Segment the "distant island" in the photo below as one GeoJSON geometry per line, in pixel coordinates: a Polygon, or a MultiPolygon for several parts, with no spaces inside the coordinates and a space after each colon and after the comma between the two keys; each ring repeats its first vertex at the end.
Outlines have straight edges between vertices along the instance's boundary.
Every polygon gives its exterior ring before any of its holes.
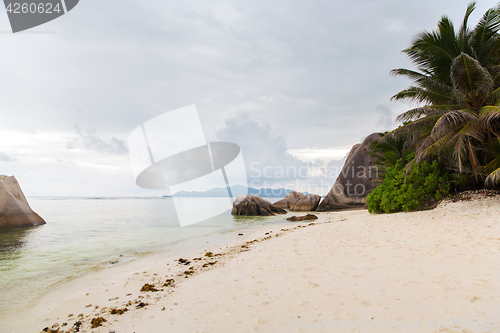
{"type": "MultiPolygon", "coordinates": [[[[231,186],[231,192],[233,197],[244,194],[245,195],[257,195],[261,197],[267,197],[280,198],[284,197],[293,190],[282,188],[277,189],[267,188],[257,189],[240,185],[231,186]]],[[[180,191],[172,195],[172,197],[225,197],[228,193],[227,188],[215,188],[205,191],[180,191]]],[[[162,196],[165,197],[171,197],[169,196],[162,196]]]]}

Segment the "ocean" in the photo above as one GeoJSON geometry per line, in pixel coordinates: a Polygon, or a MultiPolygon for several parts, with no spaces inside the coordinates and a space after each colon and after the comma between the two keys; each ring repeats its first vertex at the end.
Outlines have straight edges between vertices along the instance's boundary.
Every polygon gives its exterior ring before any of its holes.
{"type": "MultiPolygon", "coordinates": [[[[33,210],[45,219],[46,225],[0,231],[0,332],[14,332],[21,323],[27,325],[34,319],[30,317],[29,311],[49,290],[58,284],[96,269],[103,269],[151,254],[167,250],[169,247],[187,240],[198,239],[201,245],[205,238],[230,232],[244,230],[258,225],[286,223],[284,216],[264,217],[232,217],[229,211],[204,222],[181,228],[178,224],[171,198],[61,198],[31,197],[27,199],[33,210]]],[[[200,207],[215,206],[223,204],[224,198],[184,198],[182,199],[199,201],[200,207]]]]}

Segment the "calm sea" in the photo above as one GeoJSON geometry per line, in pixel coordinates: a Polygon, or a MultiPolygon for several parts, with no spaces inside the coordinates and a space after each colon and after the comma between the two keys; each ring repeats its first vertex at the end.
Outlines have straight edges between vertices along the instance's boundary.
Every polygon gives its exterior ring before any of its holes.
{"type": "MultiPolygon", "coordinates": [[[[16,318],[26,314],[52,286],[95,269],[101,269],[136,259],[142,256],[167,249],[174,244],[190,239],[199,238],[201,244],[204,237],[249,228],[255,225],[285,223],[284,217],[250,218],[234,217],[228,212],[201,223],[182,228],[176,222],[176,214],[170,198],[48,198],[32,197],[27,199],[33,209],[46,220],[47,224],[41,226],[0,231],[0,332],[14,332],[19,322],[31,321],[31,318],[16,318]]],[[[218,198],[185,198],[184,200],[198,200],[201,206],[216,206],[225,200],[218,198]]],[[[273,197],[272,202],[279,200],[273,197]]]]}

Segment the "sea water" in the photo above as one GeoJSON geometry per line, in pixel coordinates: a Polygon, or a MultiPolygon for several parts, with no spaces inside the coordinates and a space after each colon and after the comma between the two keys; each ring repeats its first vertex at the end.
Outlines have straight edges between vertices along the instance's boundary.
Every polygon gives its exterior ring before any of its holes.
{"type": "MultiPolygon", "coordinates": [[[[177,222],[176,214],[171,198],[59,198],[31,197],[27,199],[34,211],[44,218],[47,224],[41,226],[4,230],[0,231],[0,332],[12,332],[19,328],[17,323],[29,321],[29,318],[15,318],[26,314],[27,309],[34,306],[44,294],[59,283],[97,269],[101,269],[129,261],[153,253],[162,251],[175,244],[189,239],[198,238],[203,242],[203,237],[244,229],[257,224],[267,224],[284,223],[283,216],[252,218],[233,217],[227,212],[204,222],[181,228],[177,222]]],[[[224,198],[182,198],[182,200],[193,200],[201,207],[215,207],[224,203],[224,198]]]]}

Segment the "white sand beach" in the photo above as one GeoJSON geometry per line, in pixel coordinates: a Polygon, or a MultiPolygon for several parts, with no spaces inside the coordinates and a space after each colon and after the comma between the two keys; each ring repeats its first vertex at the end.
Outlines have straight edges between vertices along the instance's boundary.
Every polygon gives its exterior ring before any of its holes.
{"type": "Polygon", "coordinates": [[[412,332],[500,332],[495,323],[500,318],[500,196],[465,201],[441,203],[435,210],[375,216],[364,210],[325,213],[313,224],[300,222],[285,230],[263,229],[256,234],[241,236],[242,242],[227,247],[209,248],[215,257],[207,257],[202,253],[187,253],[182,256],[191,262],[187,265],[179,264],[174,258],[158,255],[86,275],[71,281],[46,296],[32,311],[38,318],[32,325],[19,332],[39,332],[46,326],[68,332],[77,321],[81,321],[80,332],[152,333],[159,332],[285,332],[303,331],[324,332],[374,332],[389,331],[412,332]],[[101,315],[106,321],[99,328],[90,329],[90,320],[101,315]],[[139,292],[144,283],[152,283],[162,292],[139,292]],[[122,315],[109,314],[112,308],[129,309],[122,315]],[[168,279],[175,279],[174,287],[162,286],[168,279]],[[137,308],[141,302],[148,305],[137,308]]]}

